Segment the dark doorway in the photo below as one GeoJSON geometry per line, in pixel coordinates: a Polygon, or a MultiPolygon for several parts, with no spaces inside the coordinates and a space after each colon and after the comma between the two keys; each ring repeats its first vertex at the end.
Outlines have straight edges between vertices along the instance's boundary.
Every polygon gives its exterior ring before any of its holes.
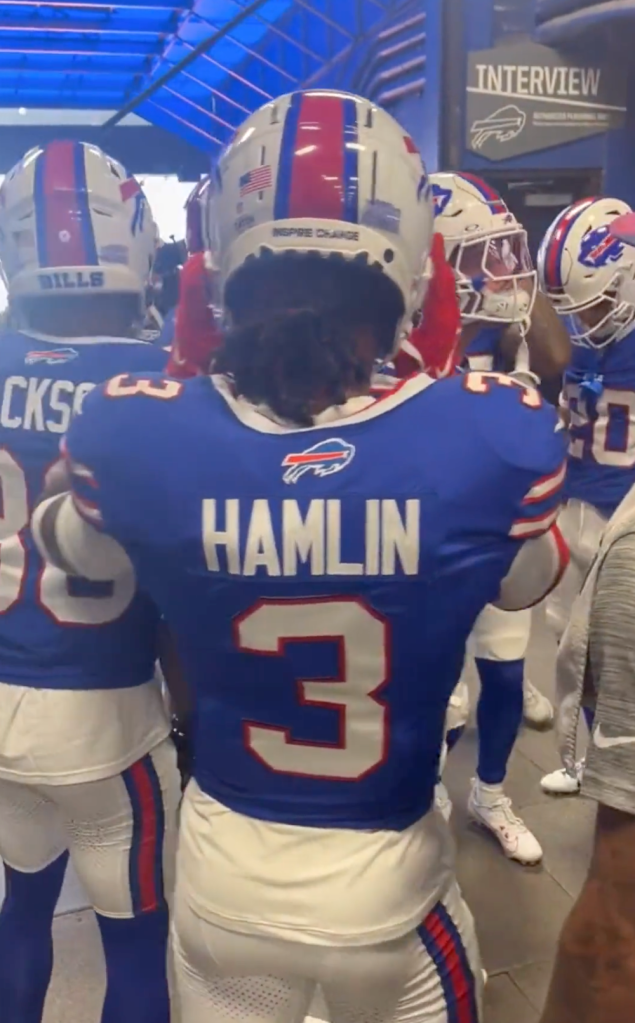
{"type": "Polygon", "coordinates": [[[512,177],[499,172],[486,176],[487,180],[501,195],[512,212],[527,230],[530,248],[533,258],[548,227],[562,209],[581,198],[601,194],[601,172],[597,170],[574,172],[552,172],[547,175],[530,172],[512,177]]]}

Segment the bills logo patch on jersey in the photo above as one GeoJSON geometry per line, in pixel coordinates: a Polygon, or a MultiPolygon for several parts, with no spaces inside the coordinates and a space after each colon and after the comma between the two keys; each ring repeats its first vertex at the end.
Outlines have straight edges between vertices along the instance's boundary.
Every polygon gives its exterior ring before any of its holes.
{"type": "Polygon", "coordinates": [[[432,188],[435,216],[442,214],[445,210],[452,197],[452,190],[443,187],[437,184],[433,184],[432,188]]]}
{"type": "Polygon", "coordinates": [[[296,483],[305,473],[312,473],[319,477],[323,477],[340,471],[350,464],[355,454],[355,447],[339,438],[328,438],[301,452],[288,454],[282,462],[282,466],[287,469],[283,476],[284,483],[296,483]]]}
{"type": "Polygon", "coordinates": [[[72,348],[69,347],[65,348],[56,348],[48,350],[28,352],[25,358],[26,365],[34,365],[40,363],[51,365],[60,364],[69,362],[78,357],[79,352],[72,348]]]}
{"type": "Polygon", "coordinates": [[[624,252],[624,245],[610,233],[609,225],[604,225],[588,232],[582,240],[580,245],[579,262],[583,265],[594,269],[604,267],[609,263],[618,261],[624,252]]]}

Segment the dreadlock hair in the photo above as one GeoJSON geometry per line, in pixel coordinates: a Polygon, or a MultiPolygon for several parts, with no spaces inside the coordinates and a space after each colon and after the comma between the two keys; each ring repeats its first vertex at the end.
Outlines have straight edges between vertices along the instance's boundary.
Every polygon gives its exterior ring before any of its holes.
{"type": "Polygon", "coordinates": [[[337,257],[324,257],[317,254],[266,254],[247,261],[228,281],[225,291],[225,305],[233,321],[214,364],[215,371],[232,374],[237,392],[255,404],[266,404],[278,417],[302,426],[311,426],[316,409],[344,403],[349,395],[369,384],[374,359],[387,357],[393,346],[398,322],[404,314],[404,301],[396,285],[377,267],[369,267],[366,260],[349,262],[337,257]],[[376,351],[364,353],[358,341],[361,329],[374,340],[376,351]]]}

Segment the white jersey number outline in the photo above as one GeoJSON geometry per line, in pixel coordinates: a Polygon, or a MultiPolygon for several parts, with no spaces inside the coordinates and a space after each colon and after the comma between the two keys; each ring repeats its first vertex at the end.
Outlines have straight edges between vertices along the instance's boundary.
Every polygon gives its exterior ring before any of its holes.
{"type": "Polygon", "coordinates": [[[298,702],[303,706],[327,707],[339,714],[339,740],[337,744],[312,742],[294,739],[288,727],[244,722],[244,737],[247,748],[265,766],[277,773],[345,781],[359,781],[382,765],[388,755],[388,710],[377,694],[389,677],[389,626],[384,618],[358,598],[331,597],[297,600],[263,600],[238,618],[234,624],[235,643],[242,652],[283,657],[286,642],[338,642],[340,677],[320,680],[297,679],[298,702]]]}
{"type": "MultiPolygon", "coordinates": [[[[571,412],[571,427],[583,428],[591,424],[590,452],[598,465],[622,468],[633,468],[635,464],[635,391],[606,388],[598,398],[596,406],[596,418],[592,421],[589,415],[585,399],[581,397],[579,385],[571,384],[566,387],[566,401],[571,412]],[[622,448],[609,447],[609,432],[612,419],[619,408],[625,413],[625,442],[622,448]]],[[[572,458],[583,459],[585,452],[585,440],[581,437],[572,437],[568,452],[572,458]]]]}
{"type": "MultiPolygon", "coordinates": [[[[0,614],[6,613],[21,600],[26,579],[29,556],[22,536],[30,521],[26,476],[19,462],[6,448],[0,448],[0,614]]],[[[39,572],[36,587],[37,598],[41,608],[60,624],[77,625],[101,625],[115,620],[123,614],[132,600],[135,590],[135,582],[133,576],[108,584],[99,584],[103,594],[104,586],[110,587],[103,596],[73,596],[69,589],[73,584],[62,571],[46,563],[39,572]]]]}

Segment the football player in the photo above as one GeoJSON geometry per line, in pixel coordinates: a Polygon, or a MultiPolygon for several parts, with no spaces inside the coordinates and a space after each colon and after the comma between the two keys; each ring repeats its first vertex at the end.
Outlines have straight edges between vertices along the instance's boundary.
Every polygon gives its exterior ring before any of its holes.
{"type": "MultiPolygon", "coordinates": [[[[468,174],[438,173],[431,177],[436,214],[435,227],[445,238],[447,258],[454,269],[462,319],[461,345],[467,367],[474,370],[515,371],[531,381],[526,372],[539,370],[551,380],[560,377],[570,354],[567,335],[544,295],[536,299],[536,275],[528,252],[526,233],[499,196],[485,181],[468,174]]],[[[507,765],[523,718],[538,728],[552,723],[552,705],[525,676],[525,658],[529,641],[531,618],[529,610],[512,614],[488,606],[479,617],[468,648],[475,658],[482,688],[477,710],[479,753],[476,777],[473,781],[468,803],[471,816],[495,835],[507,856],[526,864],[536,864],[542,857],[541,845],[513,810],[503,788],[507,765]]],[[[442,785],[437,795],[446,813],[451,808],[442,785]]],[[[462,684],[459,705],[464,706],[466,689],[462,684]]]]}
{"type": "Polygon", "coordinates": [[[388,113],[364,98],[321,90],[280,97],[250,117],[221,159],[209,206],[219,244],[215,256],[230,324],[213,375],[182,381],[146,374],[121,374],[91,396],[68,434],[66,451],[73,492],[45,499],[37,514],[38,541],[57,564],[80,573],[90,552],[91,573],[98,577],[96,544],[109,544],[108,571],[131,560],[176,634],[194,699],[194,777],[184,794],[175,913],[176,956],[183,1023],[302,1020],[319,983],[333,1021],[408,1020],[419,1023],[477,1022],[481,977],[472,919],[457,890],[449,829],[432,805],[446,709],[462,664],[467,637],[485,603],[498,599],[513,610],[542,598],[567,559],[554,524],[566,445],[558,415],[535,390],[500,374],[471,374],[437,381],[420,372],[375,398],[370,383],[377,360],[391,359],[422,300],[433,228],[429,183],[414,143],[388,113]]]}
{"type": "MultiPolygon", "coordinates": [[[[635,482],[635,270],[635,251],[611,234],[611,223],[632,213],[626,202],[610,198],[587,198],[567,207],[548,229],[539,252],[538,267],[540,285],[570,328],[573,351],[572,363],[566,374],[561,401],[569,418],[570,441],[566,489],[567,500],[559,521],[571,550],[571,562],[567,573],[547,604],[547,618],[559,641],[568,621],[571,608],[597,550],[605,524],[635,482]]],[[[557,771],[542,778],[543,791],[559,795],[579,793],[584,763],[580,762],[570,768],[557,771]]]]}
{"type": "Polygon", "coordinates": [[[183,265],[188,257],[184,241],[173,241],[160,244],[156,253],[147,290],[147,307],[144,325],[145,329],[139,336],[165,349],[169,348],[173,341],[175,312],[179,297],[179,283],[183,265]]]}
{"type": "Polygon", "coordinates": [[[16,329],[2,333],[0,348],[0,492],[0,855],[4,863],[7,894],[0,913],[0,1014],[4,1023],[39,1023],[52,967],[52,920],[69,856],[98,918],[108,975],[102,1023],[168,1023],[169,1011],[165,966],[167,931],[165,888],[169,881],[179,783],[161,690],[153,680],[159,637],[157,608],[137,593],[131,565],[108,579],[71,578],[41,560],[28,528],[31,507],[42,488],[48,468],[58,457],[59,441],[90,391],[114,372],[160,370],[167,354],[133,338],[155,249],[157,229],[137,180],[93,145],[61,140],[31,151],[7,175],[0,189],[0,255],[16,329]]]}
{"type": "Polygon", "coordinates": [[[148,290],[148,305],[146,316],[147,339],[165,348],[173,346],[175,331],[175,320],[183,273],[188,258],[203,252],[206,247],[204,243],[203,210],[206,192],[210,181],[209,176],[205,176],[195,186],[185,203],[186,221],[186,241],[174,241],[159,246],[156,254],[148,290]]]}

